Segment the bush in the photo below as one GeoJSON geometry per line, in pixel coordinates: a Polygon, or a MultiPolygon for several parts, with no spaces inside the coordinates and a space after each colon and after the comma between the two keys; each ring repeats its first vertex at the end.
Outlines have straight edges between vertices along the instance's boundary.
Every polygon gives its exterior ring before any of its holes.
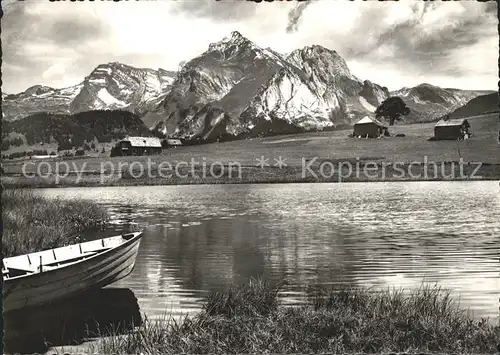
{"type": "Polygon", "coordinates": [[[207,302],[204,306],[203,311],[209,316],[222,315],[220,316],[231,317],[237,315],[241,315],[254,317],[261,316],[267,316],[278,309],[278,303],[277,296],[279,289],[270,287],[270,283],[251,279],[248,285],[237,287],[232,287],[224,292],[215,292],[209,295],[207,302]]]}
{"type": "Polygon", "coordinates": [[[5,150],[9,149],[11,144],[9,140],[5,139],[3,140],[2,141],[1,146],[1,150],[5,150]]]}
{"type": "Polygon", "coordinates": [[[20,146],[24,144],[24,142],[22,138],[18,137],[14,138],[6,138],[2,139],[1,149],[3,150],[7,150],[8,149],[12,146],[20,146]]]}
{"type": "Polygon", "coordinates": [[[45,149],[37,149],[33,150],[33,155],[48,155],[48,151],[45,149]]]}
{"type": "Polygon", "coordinates": [[[119,156],[123,155],[122,154],[122,152],[119,146],[120,145],[117,145],[113,147],[112,148],[110,152],[110,157],[119,156]]]}
{"type": "Polygon", "coordinates": [[[9,159],[14,159],[23,157],[27,156],[31,155],[30,154],[24,151],[19,151],[21,152],[14,152],[9,155],[9,159]]]}
{"type": "Polygon", "coordinates": [[[58,142],[58,151],[67,150],[72,150],[74,146],[73,144],[66,140],[63,140],[58,142]]]}

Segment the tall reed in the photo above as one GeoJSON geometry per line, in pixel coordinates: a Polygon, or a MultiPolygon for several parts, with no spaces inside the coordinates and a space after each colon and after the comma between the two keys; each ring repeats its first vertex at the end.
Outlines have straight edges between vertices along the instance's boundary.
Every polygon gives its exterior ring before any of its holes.
{"type": "Polygon", "coordinates": [[[102,226],[107,220],[107,213],[95,203],[88,201],[73,201],[57,199],[50,199],[36,194],[30,190],[22,189],[7,189],[2,192],[2,211],[3,227],[2,250],[3,256],[6,257],[38,251],[66,245],[80,241],[82,237],[81,232],[91,228],[102,226]]]}
{"type": "Polygon", "coordinates": [[[309,306],[285,307],[278,305],[278,290],[260,281],[253,281],[249,285],[210,295],[205,306],[199,314],[175,321],[166,316],[158,320],[147,320],[136,330],[125,335],[104,337],[91,349],[100,353],[127,354],[135,353],[154,354],[195,353],[346,353],[400,352],[411,353],[423,352],[452,353],[494,353],[499,342],[500,329],[485,319],[478,320],[452,300],[449,293],[437,287],[423,286],[419,289],[408,292],[401,290],[388,290],[376,293],[372,290],[348,288],[341,290],[326,290],[311,297],[309,306]]]}

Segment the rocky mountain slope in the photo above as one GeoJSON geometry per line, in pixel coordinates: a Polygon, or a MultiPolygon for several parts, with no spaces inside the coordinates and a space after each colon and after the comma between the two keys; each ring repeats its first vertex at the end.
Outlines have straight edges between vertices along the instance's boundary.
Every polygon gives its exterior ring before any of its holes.
{"type": "Polygon", "coordinates": [[[483,92],[446,89],[426,84],[391,92],[380,85],[358,79],[350,71],[345,61],[334,51],[315,45],[296,50],[285,57],[269,49],[260,48],[237,32],[233,32],[231,36],[209,46],[206,52],[186,64],[161,104],[142,118],[149,127],[155,125],[160,132],[176,137],[209,140],[226,137],[244,137],[327,129],[347,124],[351,124],[363,116],[372,113],[381,102],[390,96],[401,96],[413,112],[404,120],[410,122],[431,121],[463,105],[483,92]]]}
{"type": "Polygon", "coordinates": [[[39,85],[34,86],[21,93],[2,96],[2,117],[7,120],[14,120],[22,118],[38,112],[48,112],[62,114],[70,114],[70,105],[82,88],[84,84],[79,84],[68,88],[56,89],[50,87],[39,85]]]}
{"type": "Polygon", "coordinates": [[[237,32],[233,32],[230,37],[209,45],[207,51],[184,64],[178,73],[163,70],[139,69],[115,62],[98,66],[81,84],[65,89],[56,89],[40,86],[35,86],[20,94],[3,96],[4,118],[12,120],[40,111],[66,114],[98,109],[117,109],[130,111],[140,116],[146,125],[165,135],[189,139],[211,140],[229,138],[239,138],[284,133],[329,129],[353,123],[365,115],[373,113],[378,105],[389,96],[400,96],[411,109],[411,114],[404,118],[405,122],[431,121],[464,105],[470,100],[486,92],[445,89],[428,84],[424,84],[391,92],[385,87],[356,77],[351,73],[345,61],[336,51],[315,45],[296,50],[286,56],[267,48],[261,48],[237,32]]]}
{"type": "Polygon", "coordinates": [[[103,65],[100,65],[84,80],[82,88],[70,105],[70,112],[74,113],[79,112],[87,111],[91,109],[124,109],[142,115],[150,109],[154,108],[157,103],[164,97],[169,90],[174,78],[175,73],[163,70],[139,69],[119,63],[115,62],[103,65]]]}
{"type": "Polygon", "coordinates": [[[225,136],[240,137],[322,129],[352,122],[356,117],[370,112],[389,95],[388,89],[367,81],[363,82],[350,73],[346,63],[336,52],[320,46],[311,46],[292,52],[286,58],[270,49],[260,48],[237,32],[233,32],[230,37],[210,45],[206,52],[186,64],[172,85],[172,89],[158,108],[143,117],[147,125],[157,125],[158,129],[171,135],[184,138],[200,137],[203,141],[225,136]]]}
{"type": "Polygon", "coordinates": [[[15,120],[36,113],[43,112],[67,114],[103,109],[122,109],[142,115],[161,101],[169,90],[176,73],[164,70],[140,69],[116,62],[100,65],[87,76],[81,84],[62,89],[55,89],[40,85],[34,86],[21,93],[13,95],[4,95],[2,104],[3,116],[5,120],[15,120]]]}

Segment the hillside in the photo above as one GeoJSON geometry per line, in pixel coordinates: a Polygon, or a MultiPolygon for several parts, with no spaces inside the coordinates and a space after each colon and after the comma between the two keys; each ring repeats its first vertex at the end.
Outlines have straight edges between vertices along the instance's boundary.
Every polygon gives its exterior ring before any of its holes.
{"type": "Polygon", "coordinates": [[[474,98],[465,104],[465,105],[458,108],[451,113],[450,114],[450,118],[456,118],[469,117],[489,113],[496,112],[500,112],[499,105],[499,100],[498,93],[490,93],[492,94],[482,95],[474,98]]]}
{"type": "Polygon", "coordinates": [[[139,135],[150,136],[151,133],[138,116],[130,112],[117,110],[112,111],[106,110],[99,110],[73,114],[38,113],[15,121],[3,122],[2,133],[2,151],[8,151],[10,147],[23,146],[31,146],[47,144],[56,144],[59,150],[78,148],[84,148],[85,144],[109,142],[122,138],[126,135],[139,135]]]}

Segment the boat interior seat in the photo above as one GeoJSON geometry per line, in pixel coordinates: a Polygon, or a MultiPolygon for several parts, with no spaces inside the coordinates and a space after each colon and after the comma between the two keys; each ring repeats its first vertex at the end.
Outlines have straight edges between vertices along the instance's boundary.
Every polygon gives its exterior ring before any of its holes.
{"type": "Polygon", "coordinates": [[[122,237],[123,239],[128,240],[135,236],[137,234],[133,233],[126,233],[128,234],[123,234],[122,237]]]}
{"type": "Polygon", "coordinates": [[[60,264],[65,264],[80,260],[80,259],[85,258],[86,258],[95,254],[97,254],[97,251],[86,251],[81,254],[80,254],[67,258],[58,259],[52,262],[42,265],[45,270],[47,267],[52,268],[56,267],[60,264]]]}
{"type": "Polygon", "coordinates": [[[11,273],[16,273],[16,274],[20,273],[24,273],[28,272],[30,273],[34,273],[38,272],[38,267],[20,266],[9,266],[5,271],[10,274],[11,273]]]}

